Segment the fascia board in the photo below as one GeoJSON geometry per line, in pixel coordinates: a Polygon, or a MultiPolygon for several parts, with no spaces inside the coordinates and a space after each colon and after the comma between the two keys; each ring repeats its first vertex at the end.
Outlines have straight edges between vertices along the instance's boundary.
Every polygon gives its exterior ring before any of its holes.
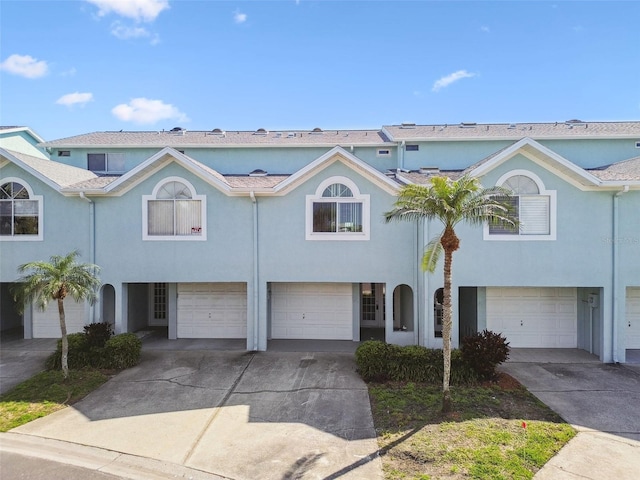
{"type": "Polygon", "coordinates": [[[6,129],[0,131],[3,134],[8,133],[26,132],[39,143],[37,146],[41,143],[45,142],[45,140],[37,134],[29,127],[18,127],[14,128],[6,129]]]}
{"type": "Polygon", "coordinates": [[[60,193],[61,189],[61,186],[39,172],[23,162],[19,159],[13,155],[7,150],[3,148],[0,148],[0,155],[4,156],[8,161],[13,163],[47,185],[54,190],[60,193]]]}
{"type": "Polygon", "coordinates": [[[224,184],[218,179],[192,162],[187,156],[170,147],[166,147],[161,150],[104,188],[105,193],[111,192],[123,186],[119,196],[129,190],[167,165],[169,162],[174,161],[224,193],[230,193],[230,187],[224,184]],[[168,162],[167,160],[159,161],[168,155],[173,158],[168,162]]]}
{"type": "MultiPolygon", "coordinates": [[[[521,154],[544,168],[549,169],[549,165],[537,158],[530,152],[525,149],[527,146],[538,152],[552,161],[551,163],[555,163],[574,173],[585,180],[590,184],[594,186],[598,186],[602,183],[598,178],[573,163],[532,139],[527,137],[513,144],[485,163],[472,170],[470,174],[475,177],[480,177],[485,175],[492,170],[517,154],[521,154]]],[[[560,169],[553,169],[555,174],[562,174],[563,178],[579,188],[583,188],[589,186],[576,181],[575,178],[563,173],[560,169]]]]}
{"type": "Polygon", "coordinates": [[[285,194],[316,174],[335,162],[340,161],[348,167],[361,174],[379,186],[384,190],[393,195],[397,193],[399,186],[394,182],[353,155],[340,146],[336,146],[312,162],[304,167],[276,186],[273,190],[278,193],[285,194]]]}

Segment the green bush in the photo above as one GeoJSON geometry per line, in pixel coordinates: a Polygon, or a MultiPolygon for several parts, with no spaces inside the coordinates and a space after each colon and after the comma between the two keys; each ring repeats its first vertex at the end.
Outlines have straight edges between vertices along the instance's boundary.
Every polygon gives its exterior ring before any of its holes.
{"type": "MultiPolygon", "coordinates": [[[[79,369],[84,367],[87,365],[89,354],[89,348],[86,336],[82,333],[73,333],[67,335],[68,347],[68,356],[67,358],[69,369],[79,369]]],[[[62,351],[62,341],[60,338],[57,342],[57,346],[55,352],[48,357],[45,363],[46,368],[50,370],[61,369],[62,351]]]]}
{"type": "Polygon", "coordinates": [[[111,324],[107,322],[102,322],[100,323],[93,323],[84,326],[84,333],[90,347],[104,347],[106,343],[112,336],[114,332],[111,324]]]}
{"type": "MultiPolygon", "coordinates": [[[[355,354],[358,372],[365,381],[396,381],[438,384],[442,382],[444,369],[442,349],[430,349],[420,346],[400,346],[389,344],[379,341],[365,341],[358,347],[355,354]]],[[[453,350],[451,360],[451,384],[468,384],[477,380],[477,374],[463,360],[461,352],[453,350]]]]}
{"type": "Polygon", "coordinates": [[[142,342],[134,333],[124,333],[113,337],[106,342],[104,350],[105,353],[104,358],[108,363],[102,367],[105,368],[124,369],[129,368],[138,364],[140,360],[142,342]]]}
{"type": "Polygon", "coordinates": [[[508,358],[510,348],[506,338],[500,334],[485,329],[484,331],[466,337],[462,339],[461,351],[463,360],[475,371],[480,378],[485,379],[492,379],[496,377],[497,373],[496,368],[508,358]]]}
{"type": "MultiPolygon", "coordinates": [[[[107,340],[103,347],[91,346],[86,333],[74,333],[67,335],[69,348],[68,355],[68,365],[70,369],[78,370],[83,368],[126,369],[139,363],[141,351],[141,341],[133,334],[127,333],[113,336],[107,340]]],[[[58,340],[56,351],[48,357],[45,363],[47,369],[52,370],[61,369],[61,340],[58,340]]]]}

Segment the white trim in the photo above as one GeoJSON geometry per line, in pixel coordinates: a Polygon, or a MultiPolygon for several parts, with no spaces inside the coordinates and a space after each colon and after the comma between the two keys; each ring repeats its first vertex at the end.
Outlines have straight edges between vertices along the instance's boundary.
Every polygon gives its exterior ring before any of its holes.
{"type": "Polygon", "coordinates": [[[38,233],[35,235],[0,235],[0,241],[6,241],[10,242],[15,241],[43,241],[44,224],[43,205],[43,195],[34,195],[32,187],[25,181],[17,177],[6,177],[1,179],[0,180],[0,186],[6,183],[13,182],[21,184],[27,191],[29,195],[29,200],[36,200],[38,203],[38,233]]]}
{"type": "Polygon", "coordinates": [[[322,181],[316,190],[315,195],[306,195],[305,220],[305,239],[312,241],[368,241],[370,238],[370,196],[367,194],[361,194],[359,189],[355,183],[349,178],[342,176],[332,176],[322,181]],[[346,203],[362,203],[362,232],[313,232],[313,205],[319,200],[323,199],[322,194],[327,187],[336,183],[345,184],[351,191],[354,197],[334,198],[334,201],[342,201],[346,203]]]}
{"type": "Polygon", "coordinates": [[[483,230],[483,240],[488,241],[555,241],[557,238],[557,190],[546,190],[542,181],[535,173],[522,169],[516,169],[503,174],[496,183],[497,187],[501,185],[508,179],[514,176],[522,175],[529,178],[535,182],[538,188],[540,196],[545,196],[549,197],[549,234],[534,235],[512,234],[489,234],[489,224],[485,223],[483,230]]]}
{"type": "Polygon", "coordinates": [[[141,224],[143,241],[207,241],[207,208],[206,195],[198,195],[192,184],[187,180],[181,177],[171,176],[163,179],[156,184],[151,195],[142,195],[142,220],[141,224]],[[199,200],[201,203],[201,226],[202,230],[200,235],[165,235],[161,236],[157,235],[148,235],[148,200],[156,200],[157,194],[160,188],[166,184],[173,181],[183,183],[189,190],[193,200],[199,200]]]}

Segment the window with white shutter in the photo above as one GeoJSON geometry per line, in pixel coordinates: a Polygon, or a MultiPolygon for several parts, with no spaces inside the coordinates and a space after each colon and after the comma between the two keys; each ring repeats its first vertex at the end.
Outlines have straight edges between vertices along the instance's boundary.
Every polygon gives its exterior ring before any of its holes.
{"type": "Polygon", "coordinates": [[[512,214],[518,219],[519,223],[517,227],[499,222],[490,223],[485,227],[484,240],[556,240],[556,191],[546,190],[540,178],[531,172],[520,170],[510,172],[499,179],[496,184],[512,191],[513,195],[504,200],[512,206],[512,214]]]}

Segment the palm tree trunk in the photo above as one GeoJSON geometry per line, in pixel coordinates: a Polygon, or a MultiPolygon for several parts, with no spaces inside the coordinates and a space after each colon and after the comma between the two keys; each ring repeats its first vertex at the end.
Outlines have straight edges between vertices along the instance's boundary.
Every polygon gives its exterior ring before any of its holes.
{"type": "Polygon", "coordinates": [[[69,376],[68,359],[68,344],[66,324],[63,301],[62,297],[57,299],[58,307],[60,324],[61,334],[61,365],[64,379],[67,379],[69,376]]]}
{"type": "Polygon", "coordinates": [[[447,226],[441,239],[441,243],[444,251],[444,277],[443,300],[443,362],[444,366],[443,379],[443,401],[442,412],[447,413],[452,410],[452,403],[450,389],[451,357],[452,307],[451,299],[452,291],[452,258],[453,254],[459,247],[459,240],[454,230],[451,226],[447,226]]]}
{"type": "Polygon", "coordinates": [[[452,252],[445,249],[444,256],[444,277],[443,300],[443,360],[444,364],[443,381],[443,398],[442,411],[446,413],[452,411],[452,405],[450,389],[451,357],[451,342],[452,320],[451,287],[451,274],[452,252]]]}

